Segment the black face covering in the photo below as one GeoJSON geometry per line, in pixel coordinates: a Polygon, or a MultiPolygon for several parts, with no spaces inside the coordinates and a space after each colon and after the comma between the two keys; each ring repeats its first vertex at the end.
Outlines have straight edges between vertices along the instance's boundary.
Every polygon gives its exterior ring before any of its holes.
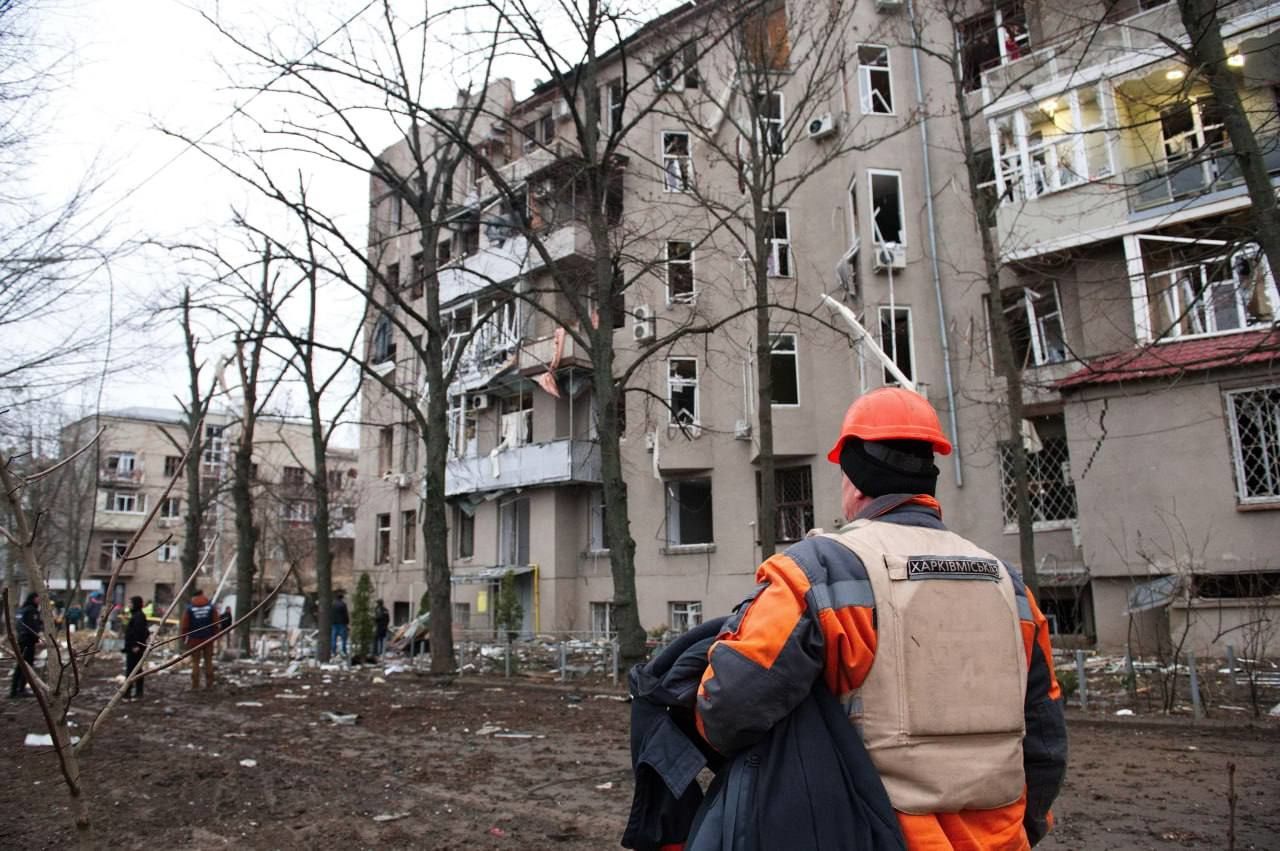
{"type": "Polygon", "coordinates": [[[857,438],[848,438],[842,447],[840,465],[844,473],[861,492],[870,497],[899,493],[935,495],[938,469],[933,463],[932,447],[928,442],[907,440],[867,442],[857,438]]]}

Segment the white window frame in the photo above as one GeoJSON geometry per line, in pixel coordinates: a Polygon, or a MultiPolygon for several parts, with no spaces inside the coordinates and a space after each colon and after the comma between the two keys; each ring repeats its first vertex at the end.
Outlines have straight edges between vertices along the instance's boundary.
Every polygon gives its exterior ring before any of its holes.
{"type": "Polygon", "coordinates": [[[776,209],[769,212],[769,229],[765,239],[769,245],[769,255],[767,265],[767,276],[775,278],[793,278],[795,274],[795,256],[791,249],[792,241],[792,228],[788,209],[776,209]],[[775,224],[778,216],[785,222],[786,233],[784,237],[777,237],[775,224]],[[785,259],[785,273],[783,269],[783,259],[785,259]]]}
{"type": "Polygon", "coordinates": [[[674,130],[661,130],[660,135],[660,154],[662,165],[662,181],[664,192],[682,194],[689,192],[694,179],[693,164],[693,140],[690,131],[674,130]],[[684,136],[687,154],[667,154],[668,137],[684,136]],[[673,174],[672,167],[680,162],[684,163],[683,174],[673,174]]]}
{"type": "Polygon", "coordinates": [[[674,356],[667,359],[667,383],[668,425],[673,428],[696,429],[700,428],[700,407],[701,403],[700,382],[700,365],[697,357],[674,356]],[[692,387],[693,399],[693,422],[684,422],[679,419],[674,404],[675,391],[692,387]],[[694,377],[691,379],[673,375],[673,368],[677,362],[693,364],[694,377]]]}
{"type": "MultiPolygon", "coordinates": [[[[896,350],[896,333],[894,341],[885,341],[884,336],[886,313],[891,321],[891,329],[897,331],[895,317],[890,312],[890,305],[878,305],[877,316],[877,324],[880,347],[900,370],[902,366],[896,350]]],[[[892,310],[899,313],[905,313],[907,321],[907,332],[909,377],[913,383],[919,384],[920,380],[916,367],[913,317],[911,308],[906,305],[894,304],[892,310]]],[[[883,384],[896,386],[898,383],[887,370],[883,371],[883,384]]]]}
{"type": "MultiPolygon", "coordinates": [[[[1056,281],[1052,281],[1047,292],[1036,293],[1034,287],[1026,286],[1022,287],[1023,293],[1022,305],[1029,333],[1031,361],[1027,368],[1039,367],[1068,362],[1072,356],[1066,345],[1066,331],[1063,319],[1059,289],[1056,281]],[[1061,359],[1048,359],[1045,325],[1050,318],[1056,316],[1065,353],[1061,359]],[[1052,296],[1051,310],[1046,311],[1037,310],[1037,304],[1047,296],[1052,296]]],[[[994,339],[991,335],[992,325],[988,314],[988,342],[993,370],[995,362],[994,339]]],[[[1008,307],[1000,306],[1006,315],[1018,309],[1017,303],[1008,307]]],[[[992,309],[989,299],[987,309],[992,309]]]]}
{"type": "MultiPolygon", "coordinates": [[[[798,334],[791,332],[778,332],[770,334],[770,345],[769,349],[771,360],[780,357],[790,357],[795,378],[796,396],[796,402],[782,402],[770,401],[773,408],[798,408],[801,404],[800,375],[798,345],[798,334]],[[779,350],[778,344],[790,340],[790,348],[779,350]]],[[[776,386],[777,370],[773,369],[771,373],[776,386]]]]}
{"type": "Polygon", "coordinates": [[[132,514],[141,514],[146,512],[146,495],[132,491],[110,490],[106,492],[106,506],[105,511],[109,513],[132,514]],[[127,505],[132,507],[123,507],[127,505]]]}
{"type": "Polygon", "coordinates": [[[418,558],[418,538],[421,527],[416,509],[402,509],[399,513],[399,521],[401,536],[401,544],[400,549],[401,563],[415,563],[418,558]],[[406,528],[406,521],[409,515],[413,515],[412,523],[406,528]]]}
{"type": "MultiPolygon", "coordinates": [[[[857,47],[860,112],[864,115],[896,116],[896,94],[894,90],[891,60],[891,51],[887,45],[868,43],[859,43],[857,47]],[[883,104],[889,108],[885,111],[876,108],[873,99],[879,94],[871,84],[872,74],[883,73],[887,78],[889,94],[889,104],[883,104]],[[862,57],[862,52],[864,48],[883,51],[884,65],[864,64],[862,57]]],[[[884,98],[880,98],[882,105],[884,98]]]]}
{"type": "Polygon", "coordinates": [[[620,132],[625,123],[625,88],[622,78],[617,78],[607,83],[605,87],[606,93],[606,127],[608,135],[613,135],[620,132]],[[615,92],[620,98],[615,100],[615,92]]]}
{"type": "Polygon", "coordinates": [[[868,202],[872,229],[873,245],[880,246],[889,241],[904,247],[908,244],[907,222],[902,175],[902,171],[896,170],[867,168],[868,202]],[[874,181],[877,176],[884,177],[893,177],[897,182],[897,190],[900,227],[899,240],[883,240],[876,223],[876,215],[874,181]]]}
{"type": "Polygon", "coordinates": [[[165,498],[161,506],[159,517],[167,519],[175,519],[181,517],[181,497],[175,497],[171,496],[165,498]]]}
{"type": "Polygon", "coordinates": [[[668,624],[671,631],[677,634],[682,634],[703,623],[703,605],[701,601],[668,601],[668,624]]]}
{"type": "Polygon", "coordinates": [[[1238,333],[1271,327],[1275,320],[1250,323],[1244,293],[1244,284],[1237,271],[1238,260],[1247,253],[1253,262],[1263,264],[1263,286],[1274,311],[1280,311],[1280,290],[1265,255],[1255,243],[1226,255],[1222,255],[1160,271],[1147,273],[1148,280],[1161,278],[1168,279],[1168,285],[1151,294],[1151,320],[1154,326],[1158,301],[1162,301],[1169,317],[1185,316],[1192,322],[1193,330],[1184,333],[1178,324],[1163,330],[1160,342],[1238,333]],[[1214,308],[1214,290],[1228,285],[1240,325],[1219,329],[1217,325],[1217,312],[1214,308]],[[1198,271],[1201,281],[1206,282],[1198,297],[1187,284],[1188,275],[1198,271]],[[1210,280],[1210,270],[1224,265],[1232,273],[1229,279],[1210,280]]]}
{"type": "Polygon", "coordinates": [[[589,492],[588,505],[589,518],[588,529],[588,545],[587,550],[589,554],[601,554],[608,553],[610,549],[607,545],[607,535],[605,502],[602,488],[594,488],[589,492]]]}
{"type": "Polygon", "coordinates": [[[688,240],[669,239],[665,241],[664,254],[664,268],[666,283],[666,300],[668,305],[675,304],[689,304],[696,303],[698,292],[695,259],[695,242],[688,240]],[[680,294],[674,294],[672,290],[671,275],[673,265],[687,266],[690,283],[690,289],[688,293],[680,294]],[[688,259],[672,259],[671,248],[673,244],[688,245],[688,259]]]}
{"type": "MultiPolygon", "coordinates": [[[[1251,495],[1246,492],[1247,477],[1239,430],[1240,422],[1237,398],[1248,394],[1274,392],[1280,392],[1280,384],[1270,384],[1227,391],[1223,394],[1227,415],[1235,483],[1236,498],[1239,504],[1244,505],[1275,504],[1280,503],[1280,476],[1271,483],[1271,494],[1251,495]]],[[[1263,446],[1264,462],[1274,461],[1275,456],[1280,454],[1280,440],[1275,446],[1263,446]]],[[[1275,427],[1280,435],[1280,404],[1273,414],[1276,420],[1275,427]]]]}
{"type": "Polygon", "coordinates": [[[157,561],[163,563],[170,563],[178,560],[180,551],[179,545],[174,542],[166,542],[159,545],[157,549],[157,561]]]}
{"type": "Polygon", "coordinates": [[[389,564],[391,560],[391,554],[393,531],[392,526],[393,520],[391,512],[375,514],[374,564],[389,564]],[[385,516],[386,522],[384,526],[382,520],[385,516]],[[384,532],[386,544],[384,548],[384,532]]]}
{"type": "Polygon", "coordinates": [[[202,457],[202,474],[206,476],[216,476],[220,475],[225,459],[224,448],[225,439],[223,426],[215,425],[205,425],[205,445],[202,457]]]}
{"type": "Polygon", "coordinates": [[[615,635],[614,621],[616,609],[616,604],[610,601],[589,601],[589,613],[592,633],[594,636],[606,638],[615,635]]]}
{"type": "Polygon", "coordinates": [[[714,484],[711,475],[668,480],[664,482],[665,505],[664,509],[666,550],[671,551],[704,551],[715,546],[714,510],[714,484]],[[692,482],[706,482],[708,487],[711,534],[711,540],[702,542],[687,542],[683,540],[684,532],[679,521],[679,507],[680,501],[676,494],[677,488],[692,482]],[[675,540],[677,535],[681,540],[675,540]]]}

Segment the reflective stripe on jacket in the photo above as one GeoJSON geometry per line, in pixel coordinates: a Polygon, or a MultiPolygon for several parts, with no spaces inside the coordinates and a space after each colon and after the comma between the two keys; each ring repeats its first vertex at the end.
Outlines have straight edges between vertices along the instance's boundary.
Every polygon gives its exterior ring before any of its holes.
{"type": "MultiPolygon", "coordinates": [[[[874,593],[864,564],[849,549],[828,538],[810,538],[769,559],[757,569],[756,589],[728,622],[708,654],[709,664],[699,689],[696,720],[700,732],[719,752],[732,753],[757,739],[807,696],[813,680],[821,674],[834,695],[847,695],[863,684],[874,661],[877,642],[874,593]]],[[[1023,764],[1027,791],[1017,802],[997,809],[918,815],[898,814],[909,847],[916,849],[1024,849],[1044,836],[1052,822],[1049,809],[1066,771],[1066,732],[1059,687],[1053,673],[1047,623],[1016,571],[1010,569],[1018,601],[1020,627],[1028,663],[1023,764]]],[[[908,495],[876,499],[859,517],[938,529],[945,529],[932,499],[914,505],[908,495]]]]}

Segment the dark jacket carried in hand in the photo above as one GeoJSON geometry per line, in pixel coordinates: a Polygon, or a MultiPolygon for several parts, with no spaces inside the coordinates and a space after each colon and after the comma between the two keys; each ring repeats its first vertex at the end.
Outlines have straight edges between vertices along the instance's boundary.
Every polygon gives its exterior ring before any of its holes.
{"type": "Polygon", "coordinates": [[[141,653],[150,639],[148,624],[145,614],[139,609],[134,609],[132,612],[125,631],[125,653],[141,653]]]}
{"type": "Polygon", "coordinates": [[[44,628],[38,604],[25,604],[16,611],[16,631],[20,647],[33,647],[37,642],[44,628]]]}
{"type": "Polygon", "coordinates": [[[686,851],[764,851],[781,848],[830,849],[906,849],[898,824],[881,780],[846,713],[819,678],[810,696],[755,744],[726,758],[714,752],[697,733],[692,712],[708,652],[725,619],[718,619],[687,632],[657,658],[632,670],[628,678],[633,699],[631,748],[636,784],[631,813],[622,846],[649,851],[683,843],[686,851]],[[717,773],[705,799],[695,777],[706,766],[717,773]]]}
{"type": "Polygon", "coordinates": [[[350,620],[348,608],[344,600],[340,599],[336,599],[333,604],[331,621],[332,625],[348,625],[350,620]]]}

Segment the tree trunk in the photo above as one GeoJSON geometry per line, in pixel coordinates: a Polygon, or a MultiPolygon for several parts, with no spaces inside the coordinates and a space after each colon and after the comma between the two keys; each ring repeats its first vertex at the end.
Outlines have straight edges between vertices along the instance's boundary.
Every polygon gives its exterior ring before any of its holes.
{"type": "Polygon", "coordinates": [[[1236,79],[1226,62],[1227,58],[1221,34],[1217,0],[1179,0],[1178,5],[1184,26],[1190,39],[1189,53],[1193,63],[1203,72],[1223,116],[1223,122],[1231,143],[1234,156],[1246,185],[1251,203],[1251,216],[1256,228],[1256,236],[1274,274],[1280,274],[1280,212],[1277,207],[1276,194],[1254,132],[1239,96],[1236,79]]]}
{"type": "MultiPolygon", "coordinates": [[[[195,572],[201,560],[204,504],[201,467],[204,450],[203,420],[206,410],[206,402],[200,388],[200,367],[197,360],[197,344],[191,324],[191,310],[190,291],[186,290],[181,304],[189,382],[185,431],[190,450],[185,461],[185,476],[186,510],[184,516],[184,537],[180,558],[184,602],[190,600],[192,587],[187,581],[195,572]]],[[[104,600],[104,617],[110,613],[111,600],[104,600]]]]}
{"type": "MultiPolygon", "coordinates": [[[[978,214],[981,208],[977,188],[982,179],[977,172],[976,150],[972,134],[971,117],[965,110],[966,100],[962,82],[957,78],[955,85],[963,154],[965,158],[969,191],[982,249],[995,371],[1004,384],[1004,410],[1011,463],[1022,575],[1026,584],[1034,593],[1038,592],[1033,518],[1029,496],[1029,478],[1028,457],[1022,435],[1023,409],[1023,387],[1021,365],[1015,361],[1002,304],[1000,280],[1001,263],[989,229],[978,214]]],[[[1003,465],[997,457],[997,469],[1003,465]]]]}
{"type": "Polygon", "coordinates": [[[314,391],[314,383],[307,377],[314,466],[313,482],[315,501],[313,528],[315,536],[314,559],[317,588],[317,657],[322,663],[330,660],[330,641],[332,610],[332,558],[330,515],[330,494],[328,484],[327,449],[318,396],[314,391]]]}
{"type": "MultiPolygon", "coordinates": [[[[253,518],[253,497],[251,489],[252,454],[256,423],[256,392],[250,385],[244,388],[244,403],[241,426],[234,459],[232,490],[236,535],[236,589],[237,615],[252,610],[255,595],[253,583],[256,570],[254,559],[259,530],[253,518]]],[[[237,627],[237,643],[242,653],[247,655],[250,650],[251,624],[246,620],[237,627]]]]}
{"type": "Polygon", "coordinates": [[[756,528],[761,560],[767,559],[776,552],[777,508],[776,473],[772,411],[773,379],[770,338],[770,299],[767,260],[769,247],[765,238],[764,221],[770,212],[760,208],[760,204],[753,204],[756,224],[754,230],[754,279],[755,299],[756,373],[757,379],[756,398],[759,487],[759,498],[756,528]]]}

